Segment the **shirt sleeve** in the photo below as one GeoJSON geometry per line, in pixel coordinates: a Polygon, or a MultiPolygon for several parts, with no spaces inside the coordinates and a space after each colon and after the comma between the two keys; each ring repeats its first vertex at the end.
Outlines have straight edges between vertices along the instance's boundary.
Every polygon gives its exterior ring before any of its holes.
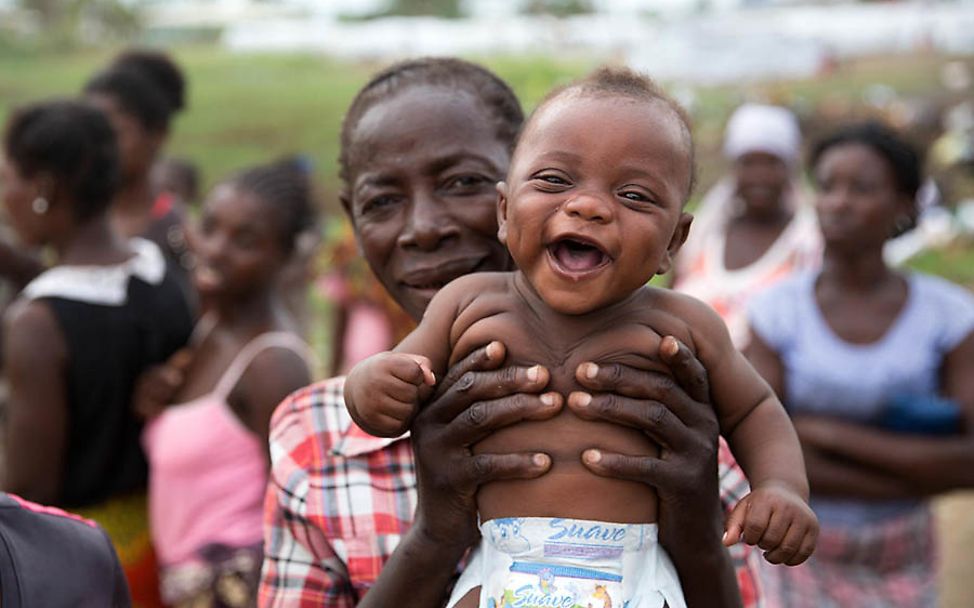
{"type": "MultiPolygon", "coordinates": [[[[258,595],[258,605],[263,608],[304,607],[351,608],[357,603],[356,594],[347,575],[347,570],[331,544],[308,511],[308,473],[304,465],[293,457],[294,452],[287,449],[295,440],[299,442],[313,441],[302,431],[303,426],[295,423],[286,415],[276,416],[272,424],[270,444],[272,467],[264,504],[264,559],[258,595]]],[[[289,402],[285,401],[280,408],[286,408],[289,402]]]]}
{"type": "Polygon", "coordinates": [[[956,347],[974,331],[974,295],[966,289],[939,277],[925,276],[927,289],[930,294],[930,318],[939,320],[941,324],[938,347],[944,352],[949,352],[956,347]]]}
{"type": "Polygon", "coordinates": [[[793,340],[793,332],[797,329],[796,321],[799,293],[796,281],[792,279],[788,279],[754,295],[748,305],[747,310],[747,317],[750,328],[756,335],[773,349],[781,354],[793,340]]]}

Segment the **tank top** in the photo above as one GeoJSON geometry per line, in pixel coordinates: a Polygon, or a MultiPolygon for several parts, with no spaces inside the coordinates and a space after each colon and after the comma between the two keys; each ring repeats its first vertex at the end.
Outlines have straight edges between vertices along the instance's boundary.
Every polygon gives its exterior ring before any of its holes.
{"type": "Polygon", "coordinates": [[[268,332],[255,337],[239,352],[211,392],[185,403],[172,405],[147,425],[142,439],[150,465],[149,512],[153,541],[162,566],[168,567],[193,561],[199,550],[209,545],[217,544],[233,547],[244,547],[259,544],[262,539],[262,507],[268,472],[265,449],[258,436],[245,426],[227,402],[227,398],[255,357],[268,348],[282,348],[294,351],[307,361],[311,359],[310,349],[300,338],[288,332],[268,332]]]}
{"type": "Polygon", "coordinates": [[[153,243],[142,239],[131,239],[130,245],[136,254],[121,264],[102,266],[57,266],[44,272],[24,288],[22,297],[43,302],[51,307],[67,346],[66,390],[68,413],[68,423],[62,482],[55,504],[68,508],[82,508],[96,505],[112,497],[145,489],[148,467],[139,440],[143,425],[132,411],[131,398],[137,378],[146,368],[163,362],[188,342],[193,326],[191,310],[182,291],[166,265],[163,255],[153,243]]]}

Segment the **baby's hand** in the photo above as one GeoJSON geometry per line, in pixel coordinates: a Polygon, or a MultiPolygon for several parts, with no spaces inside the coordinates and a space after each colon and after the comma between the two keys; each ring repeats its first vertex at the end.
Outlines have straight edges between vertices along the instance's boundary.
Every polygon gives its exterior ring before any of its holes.
{"type": "Polygon", "coordinates": [[[780,484],[770,483],[755,489],[738,503],[727,520],[723,544],[730,546],[742,540],[749,545],[756,545],[765,551],[764,556],[769,563],[793,566],[803,563],[814,550],[819,530],[816,516],[803,498],[796,492],[780,484]]]}
{"type": "Polygon", "coordinates": [[[406,431],[421,402],[427,398],[436,382],[429,359],[423,356],[403,353],[384,352],[365,359],[354,367],[346,380],[345,395],[349,411],[356,423],[363,429],[376,436],[397,437],[406,431]]]}

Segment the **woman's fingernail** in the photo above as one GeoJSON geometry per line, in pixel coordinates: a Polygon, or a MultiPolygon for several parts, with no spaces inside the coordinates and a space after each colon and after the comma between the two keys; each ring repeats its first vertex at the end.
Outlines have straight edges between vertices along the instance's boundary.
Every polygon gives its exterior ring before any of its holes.
{"type": "Polygon", "coordinates": [[[527,377],[531,382],[535,382],[538,380],[540,371],[540,366],[537,365],[532,367],[527,370],[527,377]]]}
{"type": "Polygon", "coordinates": [[[486,349],[486,353],[489,359],[493,360],[499,358],[501,354],[501,348],[500,343],[496,342],[491,342],[486,349]]]}
{"type": "Polygon", "coordinates": [[[549,463],[549,458],[546,454],[538,453],[533,455],[532,460],[535,465],[539,467],[546,467],[549,463]]]}
{"type": "Polygon", "coordinates": [[[602,456],[601,451],[592,449],[593,450],[588,450],[584,453],[584,457],[587,462],[594,464],[600,463],[602,456]]]}
{"type": "Polygon", "coordinates": [[[724,543],[726,543],[728,536],[728,532],[725,531],[722,536],[721,542],[724,543]]]}
{"type": "Polygon", "coordinates": [[[547,406],[553,406],[555,403],[555,396],[550,393],[546,393],[541,395],[540,399],[543,404],[547,406]]]}
{"type": "Polygon", "coordinates": [[[590,404],[592,400],[592,396],[590,394],[582,392],[577,392],[575,400],[576,405],[580,407],[586,407],[590,404]]]}
{"type": "Polygon", "coordinates": [[[599,366],[594,363],[587,363],[583,366],[585,367],[584,372],[585,377],[589,379],[595,379],[598,374],[599,370],[599,366]]]}

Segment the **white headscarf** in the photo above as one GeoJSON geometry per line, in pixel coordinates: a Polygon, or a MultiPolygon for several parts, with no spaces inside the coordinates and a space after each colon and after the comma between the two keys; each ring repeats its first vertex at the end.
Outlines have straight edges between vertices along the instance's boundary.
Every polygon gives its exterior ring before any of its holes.
{"type": "Polygon", "coordinates": [[[752,152],[763,152],[771,154],[781,159],[791,167],[798,162],[801,150],[801,135],[797,120],[791,111],[783,107],[750,103],[741,106],[733,113],[726,127],[724,146],[724,154],[733,161],[745,154],[752,152]]]}

